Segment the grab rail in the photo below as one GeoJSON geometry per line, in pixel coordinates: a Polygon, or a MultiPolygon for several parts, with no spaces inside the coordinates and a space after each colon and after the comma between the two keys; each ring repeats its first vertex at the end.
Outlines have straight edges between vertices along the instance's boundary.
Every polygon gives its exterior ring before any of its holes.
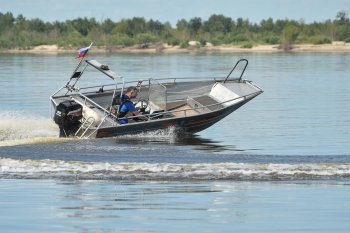
{"type": "Polygon", "coordinates": [[[93,132],[90,134],[89,135],[87,138],[89,138],[99,129],[106,119],[107,117],[107,115],[105,115],[103,119],[93,132]]]}
{"type": "Polygon", "coordinates": [[[90,129],[95,120],[93,117],[88,117],[82,124],[78,130],[76,131],[75,136],[77,136],[81,129],[82,130],[84,127],[85,129],[85,131],[81,134],[79,138],[82,138],[88,130],[89,129],[90,129]],[[88,121],[91,119],[91,122],[88,121]],[[86,128],[85,125],[88,125],[86,128]]]}
{"type": "Polygon", "coordinates": [[[228,79],[239,63],[243,61],[246,62],[244,67],[238,80],[241,81],[242,79],[242,77],[248,65],[248,60],[246,59],[240,59],[240,61],[239,59],[233,68],[227,76],[225,80],[224,79],[224,84],[228,79]]]}
{"type": "Polygon", "coordinates": [[[83,94],[82,93],[78,93],[79,96],[83,98],[84,104],[85,106],[87,101],[88,102],[104,113],[104,115],[108,115],[113,117],[114,118],[116,117],[114,116],[107,110],[103,107],[92,100],[83,94]]]}

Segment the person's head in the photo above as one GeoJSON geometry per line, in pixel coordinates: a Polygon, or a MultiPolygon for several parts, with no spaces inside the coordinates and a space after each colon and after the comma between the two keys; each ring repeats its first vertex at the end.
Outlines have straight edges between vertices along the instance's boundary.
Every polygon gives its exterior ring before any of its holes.
{"type": "Polygon", "coordinates": [[[128,87],[128,90],[127,88],[126,93],[129,97],[129,98],[133,98],[137,97],[138,91],[136,87],[130,86],[132,87],[128,87]]]}

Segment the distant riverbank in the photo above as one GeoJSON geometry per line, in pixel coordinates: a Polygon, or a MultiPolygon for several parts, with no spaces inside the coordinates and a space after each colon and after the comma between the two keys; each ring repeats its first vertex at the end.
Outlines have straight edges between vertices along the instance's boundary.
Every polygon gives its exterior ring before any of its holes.
{"type": "MultiPolygon", "coordinates": [[[[249,48],[245,48],[240,45],[224,45],[216,46],[208,45],[203,47],[192,45],[186,48],[182,48],[179,46],[171,46],[164,44],[155,46],[139,47],[114,47],[96,46],[92,48],[95,53],[180,53],[203,52],[231,53],[242,52],[283,52],[287,51],[292,52],[350,52],[350,43],[338,42],[334,42],[331,44],[322,44],[318,45],[310,44],[301,44],[284,46],[278,45],[256,45],[249,48]]],[[[27,49],[12,49],[0,50],[0,53],[10,53],[17,54],[21,53],[36,54],[52,54],[73,53],[77,52],[78,48],[65,48],[54,45],[42,45],[27,49]]]]}

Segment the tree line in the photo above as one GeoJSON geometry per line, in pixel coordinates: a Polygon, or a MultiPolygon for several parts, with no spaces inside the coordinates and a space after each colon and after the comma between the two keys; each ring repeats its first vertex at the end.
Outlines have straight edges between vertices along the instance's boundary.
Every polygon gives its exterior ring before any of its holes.
{"type": "Polygon", "coordinates": [[[252,23],[247,19],[239,18],[235,19],[219,14],[213,14],[206,20],[196,17],[189,20],[180,19],[174,28],[169,22],[163,23],[154,19],[146,20],[142,17],[135,17],[131,19],[123,19],[117,22],[107,19],[100,22],[92,18],[80,18],[64,21],[46,22],[38,18],[26,19],[22,14],[15,16],[9,12],[0,14],[0,49],[29,49],[35,46],[56,44],[61,47],[68,48],[75,48],[86,45],[93,41],[96,46],[107,46],[107,48],[137,46],[143,47],[154,46],[165,43],[185,47],[189,46],[188,42],[194,40],[199,42],[196,46],[204,46],[210,43],[214,45],[227,45],[231,44],[249,48],[257,44],[299,44],[303,43],[322,44],[337,41],[350,42],[350,21],[348,15],[345,11],[339,11],[334,20],[329,19],[323,22],[306,23],[302,20],[293,20],[287,19],[281,20],[265,19],[258,23],[252,23]]]}

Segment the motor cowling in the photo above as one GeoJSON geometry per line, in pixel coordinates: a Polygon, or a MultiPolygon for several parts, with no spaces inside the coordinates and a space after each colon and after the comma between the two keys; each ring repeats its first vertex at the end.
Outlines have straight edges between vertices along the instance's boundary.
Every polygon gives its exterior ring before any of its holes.
{"type": "Polygon", "coordinates": [[[83,107],[79,104],[72,100],[68,100],[60,103],[56,108],[54,118],[55,123],[59,126],[60,130],[60,137],[68,137],[74,135],[75,133],[79,128],[81,124],[80,119],[81,121],[83,107]]]}

